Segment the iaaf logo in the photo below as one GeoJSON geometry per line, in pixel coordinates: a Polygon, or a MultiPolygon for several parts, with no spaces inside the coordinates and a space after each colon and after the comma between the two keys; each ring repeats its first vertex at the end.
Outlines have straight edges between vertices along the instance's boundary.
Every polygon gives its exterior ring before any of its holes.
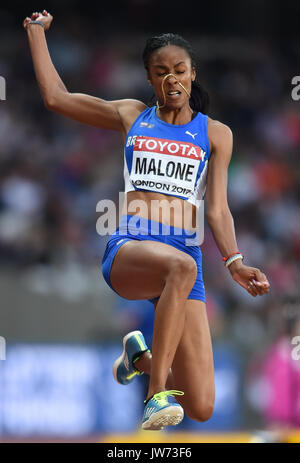
{"type": "Polygon", "coordinates": [[[143,151],[159,153],[163,154],[187,157],[203,161],[206,153],[201,147],[188,142],[182,142],[174,140],[169,140],[149,137],[141,136],[133,136],[129,137],[127,142],[126,147],[133,145],[134,147],[134,151],[143,151]]]}

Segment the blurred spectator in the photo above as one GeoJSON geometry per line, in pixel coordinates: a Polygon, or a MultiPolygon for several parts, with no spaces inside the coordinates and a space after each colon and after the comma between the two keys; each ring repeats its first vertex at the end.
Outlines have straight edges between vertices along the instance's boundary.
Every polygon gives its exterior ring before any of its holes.
{"type": "Polygon", "coordinates": [[[272,344],[266,349],[264,354],[260,354],[252,360],[249,370],[248,397],[253,406],[261,412],[268,427],[286,427],[295,428],[300,426],[300,355],[293,354],[293,351],[296,347],[292,340],[298,336],[300,340],[300,313],[299,300],[297,297],[293,302],[283,306],[283,313],[282,322],[280,333],[272,344]]]}

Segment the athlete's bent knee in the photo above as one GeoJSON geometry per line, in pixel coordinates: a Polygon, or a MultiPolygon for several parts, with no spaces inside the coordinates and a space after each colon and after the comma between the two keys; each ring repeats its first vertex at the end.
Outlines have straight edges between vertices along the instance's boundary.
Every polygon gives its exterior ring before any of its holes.
{"type": "Polygon", "coordinates": [[[185,410],[186,415],[190,418],[196,421],[203,422],[204,422],[210,419],[213,413],[214,408],[214,404],[209,403],[203,404],[199,403],[201,404],[194,406],[192,409],[188,410],[190,409],[185,410]]]}
{"type": "Polygon", "coordinates": [[[187,254],[182,255],[178,254],[171,259],[169,263],[169,268],[168,277],[176,280],[176,279],[182,282],[187,279],[195,281],[197,274],[197,266],[195,261],[192,257],[187,254]]]}

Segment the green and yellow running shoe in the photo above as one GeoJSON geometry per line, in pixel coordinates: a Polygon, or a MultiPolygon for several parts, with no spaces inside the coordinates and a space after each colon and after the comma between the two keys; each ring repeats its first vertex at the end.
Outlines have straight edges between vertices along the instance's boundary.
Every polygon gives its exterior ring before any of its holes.
{"type": "Polygon", "coordinates": [[[142,429],[147,430],[160,430],[169,425],[176,425],[180,423],[184,417],[184,413],[183,409],[180,404],[176,403],[169,403],[167,397],[170,396],[180,395],[184,395],[184,392],[174,390],[170,390],[154,394],[151,398],[146,404],[142,420],[142,429]]]}
{"type": "Polygon", "coordinates": [[[134,363],[144,352],[149,351],[143,335],[140,331],[134,331],[127,334],[123,339],[123,351],[120,357],[114,362],[113,369],[113,374],[114,378],[119,384],[126,385],[133,381],[134,376],[144,374],[135,368],[134,363]]]}

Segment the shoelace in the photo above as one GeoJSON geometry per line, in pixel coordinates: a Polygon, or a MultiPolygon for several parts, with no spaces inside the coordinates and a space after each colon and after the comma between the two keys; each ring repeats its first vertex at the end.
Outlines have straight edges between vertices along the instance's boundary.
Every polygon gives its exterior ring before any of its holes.
{"type": "MultiPolygon", "coordinates": [[[[156,401],[159,405],[163,405],[166,403],[168,403],[167,398],[169,396],[176,396],[174,395],[180,396],[184,395],[184,392],[175,390],[171,390],[167,391],[163,391],[159,393],[154,394],[152,398],[150,399],[156,401]]],[[[145,399],[144,404],[146,401],[145,399]]]]}
{"type": "Polygon", "coordinates": [[[143,375],[144,373],[144,372],[139,370],[135,367],[134,363],[139,360],[141,356],[145,353],[150,352],[150,349],[146,349],[145,351],[142,351],[141,355],[140,355],[134,359],[136,360],[133,361],[134,371],[126,376],[126,379],[129,380],[135,376],[138,375],[143,375]]]}
{"type": "Polygon", "coordinates": [[[136,370],[130,374],[129,373],[126,377],[127,380],[129,380],[136,376],[137,375],[141,375],[144,373],[142,372],[138,372],[140,371],[136,370]]]}

